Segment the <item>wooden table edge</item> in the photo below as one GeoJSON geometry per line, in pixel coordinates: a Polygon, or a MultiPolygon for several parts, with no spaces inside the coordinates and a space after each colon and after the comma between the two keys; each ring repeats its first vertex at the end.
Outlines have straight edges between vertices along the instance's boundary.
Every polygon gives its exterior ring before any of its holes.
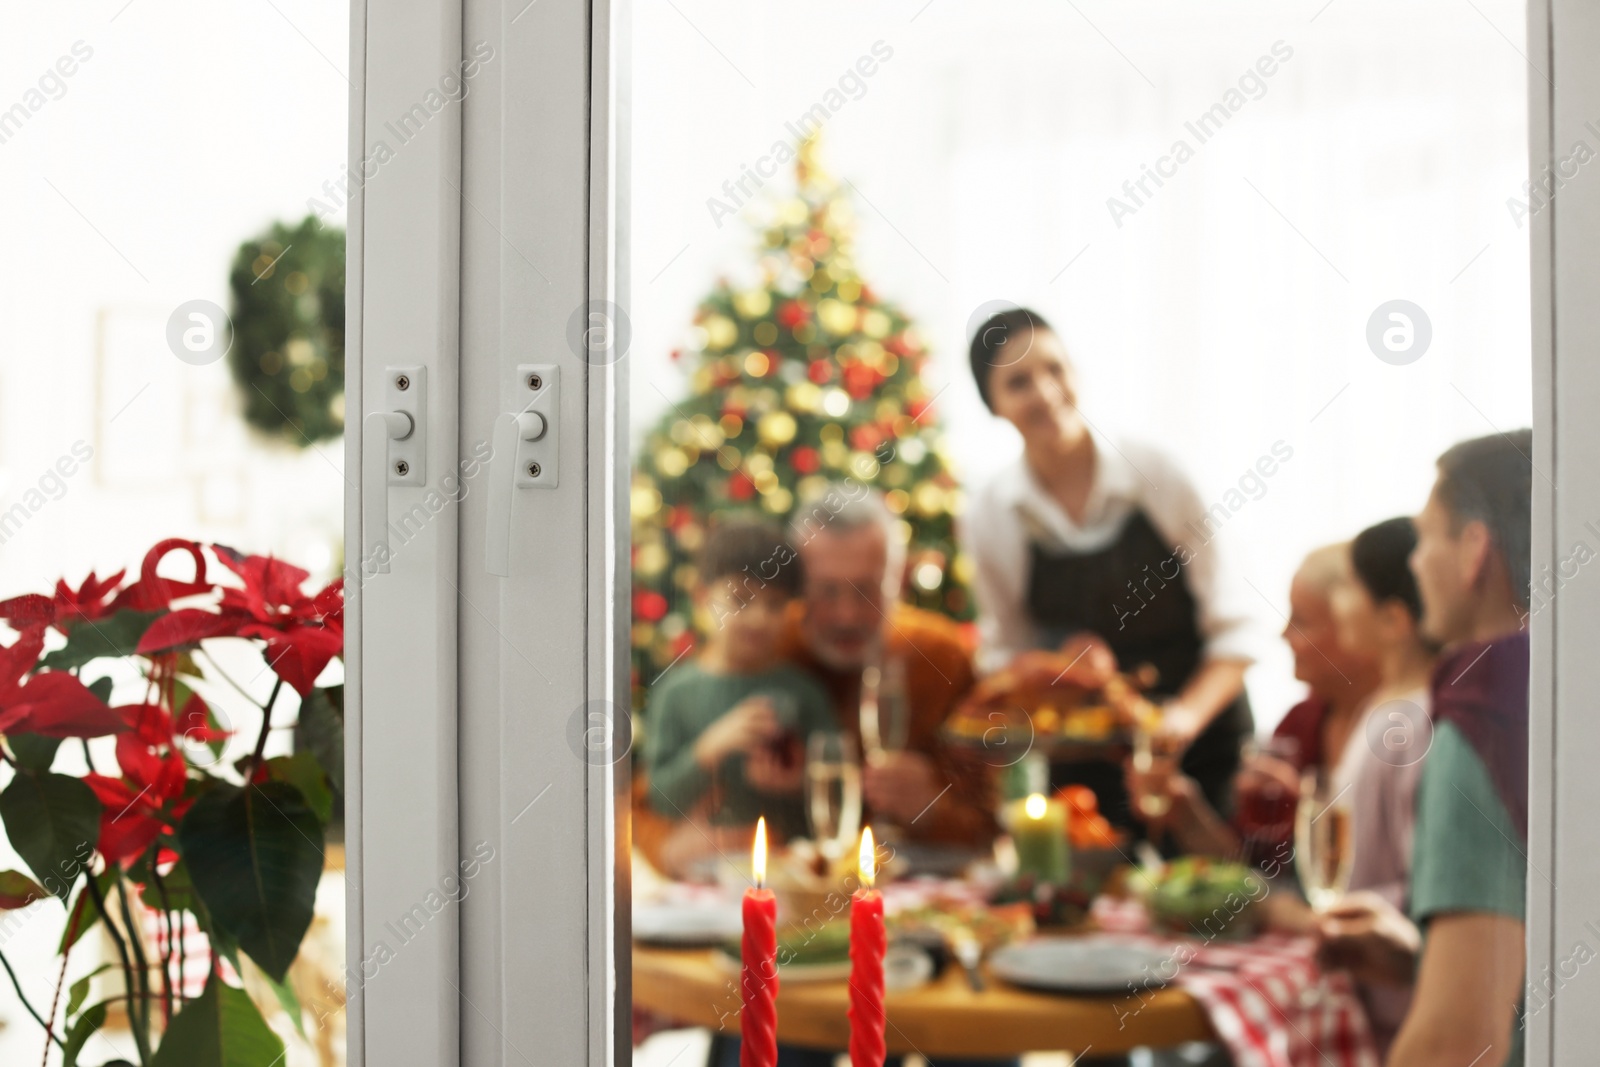
{"type": "MultiPolygon", "coordinates": [[[[988,990],[972,992],[959,968],[950,967],[938,980],[917,989],[887,995],[887,1040],[891,1054],[916,1052],[937,1057],[995,1057],[1042,1051],[1121,1053],[1142,1046],[1160,1048],[1216,1038],[1202,1005],[1186,992],[1174,986],[1122,996],[1074,996],[1029,992],[988,977],[988,990]]],[[[669,1018],[737,1037],[740,1003],[737,968],[716,949],[671,949],[634,944],[632,984],[634,1004],[669,1018]]],[[[844,982],[782,982],[778,998],[780,1042],[807,1048],[844,1049],[849,1038],[844,982]]]]}

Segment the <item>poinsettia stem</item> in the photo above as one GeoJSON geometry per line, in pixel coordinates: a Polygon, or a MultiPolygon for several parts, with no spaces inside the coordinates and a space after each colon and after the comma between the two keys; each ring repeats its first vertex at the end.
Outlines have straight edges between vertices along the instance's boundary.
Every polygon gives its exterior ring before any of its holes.
{"type": "MultiPolygon", "coordinates": [[[[171,967],[175,924],[174,915],[164,882],[158,870],[159,849],[151,862],[151,875],[162,903],[162,913],[166,926],[166,939],[162,955],[163,1020],[166,1026],[170,1026],[173,1006],[173,984],[171,978],[171,967]]],[[[182,978],[182,968],[180,963],[180,985],[182,978]]]]}
{"type": "Polygon", "coordinates": [[[59,969],[57,982],[54,991],[49,1015],[46,1025],[46,1042],[40,1067],[49,1067],[49,1058],[51,1041],[54,1037],[54,1022],[59,1006],[61,990],[65,982],[65,976],[70,955],[70,947],[62,953],[62,962],[59,969]]]}
{"type": "MultiPolygon", "coordinates": [[[[50,1028],[40,1014],[30,1003],[21,985],[15,972],[1,950],[0,952],[0,963],[10,978],[17,996],[27,1011],[50,1036],[50,1028]]],[[[51,1036],[50,1039],[55,1041],[58,1046],[65,1048],[64,1040],[57,1036],[51,1036]]]]}
{"type": "MultiPolygon", "coordinates": [[[[141,1067],[148,1064],[150,1057],[147,1038],[141,1034],[131,1005],[137,999],[134,972],[127,945],[113,921],[105,899],[93,874],[86,874],[86,889],[95,905],[104,927],[112,939],[123,969],[125,989],[129,996],[129,1022],[138,1050],[141,1067]]],[[[132,937],[131,927],[129,933],[132,937]]]]}
{"type": "Polygon", "coordinates": [[[283,685],[283,680],[280,676],[275,684],[264,708],[262,723],[255,746],[247,782],[253,780],[262,760],[266,743],[271,727],[271,712],[283,685]]]}
{"type": "Polygon", "coordinates": [[[127,895],[125,879],[119,874],[115,882],[119,900],[119,907],[135,961],[139,1012],[138,1022],[134,1020],[133,1006],[130,1002],[129,1014],[136,1040],[142,1051],[149,1048],[150,1016],[149,964],[144,952],[142,930],[136,928],[127,895]]]}

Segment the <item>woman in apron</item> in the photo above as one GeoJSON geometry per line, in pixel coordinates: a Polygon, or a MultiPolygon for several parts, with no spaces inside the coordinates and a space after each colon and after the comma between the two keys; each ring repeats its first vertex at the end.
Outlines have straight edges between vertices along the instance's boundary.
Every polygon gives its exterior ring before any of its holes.
{"type": "MultiPolygon", "coordinates": [[[[1163,706],[1162,740],[1220,813],[1231,811],[1231,781],[1253,723],[1242,680],[1258,642],[1248,587],[1231,579],[1214,539],[1229,510],[1208,508],[1187,478],[1161,452],[1133,443],[1114,444],[1096,433],[1078,410],[1075,374],[1063,344],[1039,315],[1019,308],[995,315],[980,327],[971,345],[971,364],[981,397],[995,414],[1010,421],[1023,436],[1023,455],[974,494],[964,525],[965,546],[975,559],[982,671],[996,670],[1022,650],[1055,647],[1074,632],[1090,631],[1109,643],[1123,672],[1150,665],[1158,678],[1150,695],[1163,706]]],[[[1121,767],[1105,761],[1053,766],[1053,785],[1077,782],[1093,788],[1112,824],[1135,828],[1121,767]]]]}

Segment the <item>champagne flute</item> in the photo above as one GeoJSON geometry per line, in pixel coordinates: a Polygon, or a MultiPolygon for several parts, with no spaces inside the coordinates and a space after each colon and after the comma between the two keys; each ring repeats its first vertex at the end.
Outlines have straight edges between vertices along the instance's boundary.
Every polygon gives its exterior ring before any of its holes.
{"type": "Polygon", "coordinates": [[[860,828],[862,805],[860,761],[853,738],[837,733],[814,733],[806,744],[805,795],[808,824],[819,851],[831,862],[836,860],[854,845],[860,828]]]}
{"type": "Polygon", "coordinates": [[[904,750],[909,738],[909,705],[904,661],[897,659],[889,659],[870,664],[863,670],[859,711],[859,725],[863,749],[868,763],[876,765],[882,762],[887,753],[904,750]]]}
{"type": "MultiPolygon", "coordinates": [[[[1303,773],[1295,820],[1295,867],[1308,903],[1315,914],[1324,914],[1347,889],[1350,875],[1352,852],[1352,819],[1346,795],[1348,787],[1333,794],[1331,779],[1314,768],[1303,773]]],[[[1315,986],[1304,991],[1301,997],[1302,1007],[1313,1008],[1323,1000],[1327,992],[1326,977],[1319,972],[1315,986]]]]}
{"type": "Polygon", "coordinates": [[[1314,769],[1304,773],[1295,821],[1295,853],[1296,869],[1308,903],[1314,912],[1325,913],[1348,888],[1352,856],[1352,818],[1346,794],[1349,788],[1333,793],[1330,779],[1314,769]]]}
{"type": "Polygon", "coordinates": [[[1170,810],[1172,802],[1167,783],[1175,768],[1175,761],[1171,755],[1157,752],[1152,733],[1142,727],[1136,727],[1133,736],[1132,763],[1136,810],[1144,819],[1155,822],[1164,818],[1170,810]]]}
{"type": "Polygon", "coordinates": [[[878,693],[879,739],[883,752],[903,751],[908,745],[910,728],[910,712],[905,663],[903,659],[893,658],[886,661],[883,665],[878,693]]]}

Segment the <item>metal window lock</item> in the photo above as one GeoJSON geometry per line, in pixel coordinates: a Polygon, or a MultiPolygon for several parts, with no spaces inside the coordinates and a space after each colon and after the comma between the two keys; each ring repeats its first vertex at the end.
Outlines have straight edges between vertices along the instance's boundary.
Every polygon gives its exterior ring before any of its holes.
{"type": "Polygon", "coordinates": [[[488,502],[486,542],[486,567],[491,574],[509,577],[516,489],[556,489],[559,467],[559,366],[544,364],[522,364],[516,368],[513,411],[498,416],[494,426],[488,502]]]}
{"type": "Polygon", "coordinates": [[[391,552],[388,541],[388,500],[390,486],[426,486],[426,368],[422,366],[387,367],[384,372],[385,387],[380,409],[368,413],[363,420],[361,491],[362,495],[363,557],[360,563],[364,573],[389,573],[391,552]]]}

